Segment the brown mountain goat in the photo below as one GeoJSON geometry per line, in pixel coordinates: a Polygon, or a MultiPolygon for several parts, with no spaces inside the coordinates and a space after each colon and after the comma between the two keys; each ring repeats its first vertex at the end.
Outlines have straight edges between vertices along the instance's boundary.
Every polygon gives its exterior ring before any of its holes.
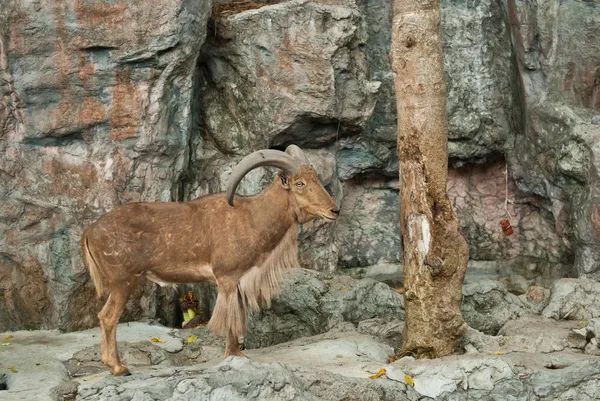
{"type": "Polygon", "coordinates": [[[214,333],[226,336],[226,355],[241,355],[237,338],[247,331],[248,307],[257,310],[260,304],[270,306],[271,298],[277,294],[283,268],[297,265],[297,241],[298,225],[317,218],[335,222],[339,213],[335,204],[321,184],[314,169],[309,164],[300,148],[291,144],[284,152],[273,150],[261,150],[248,155],[234,168],[228,183],[227,192],[210,195],[189,202],[143,203],[130,203],[119,207],[100,218],[86,229],[82,236],[83,256],[99,296],[110,295],[99,316],[102,333],[102,362],[110,367],[111,375],[128,375],[128,370],[119,360],[116,339],[116,326],[132,291],[146,278],[161,285],[209,281],[218,284],[218,298],[209,326],[214,333]],[[282,170],[270,186],[254,196],[234,198],[235,189],[246,173],[260,166],[275,166],[282,170]]]}

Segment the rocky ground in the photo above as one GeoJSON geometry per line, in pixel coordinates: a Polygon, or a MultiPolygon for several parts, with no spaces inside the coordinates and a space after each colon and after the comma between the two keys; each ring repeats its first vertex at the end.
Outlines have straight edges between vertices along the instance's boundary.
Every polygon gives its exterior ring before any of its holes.
{"type": "Polygon", "coordinates": [[[127,377],[111,377],[99,361],[99,329],[61,334],[57,331],[20,331],[2,334],[4,346],[0,347],[1,365],[5,375],[0,381],[8,389],[0,390],[0,399],[9,401],[24,400],[228,400],[595,400],[600,392],[600,312],[599,308],[600,284],[589,280],[562,279],[550,291],[537,286],[518,296],[507,291],[505,286],[497,282],[473,283],[465,286],[463,309],[470,326],[465,336],[460,354],[436,360],[415,360],[408,354],[390,363],[401,342],[403,307],[402,298],[388,286],[370,279],[355,280],[349,277],[330,276],[300,269],[285,283],[282,295],[271,309],[253,317],[250,331],[245,340],[247,358],[231,357],[223,360],[224,344],[204,327],[193,329],[172,329],[148,320],[118,325],[118,339],[122,358],[133,374],[127,377]],[[152,337],[165,342],[151,342],[152,337]]]}

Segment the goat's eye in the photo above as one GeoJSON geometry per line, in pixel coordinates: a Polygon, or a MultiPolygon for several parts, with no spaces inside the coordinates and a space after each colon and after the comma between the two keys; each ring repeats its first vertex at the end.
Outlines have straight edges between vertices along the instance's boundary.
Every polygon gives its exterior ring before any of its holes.
{"type": "Polygon", "coordinates": [[[300,181],[299,181],[297,182],[296,183],[296,187],[301,188],[306,185],[304,184],[306,183],[304,183],[300,181]]]}

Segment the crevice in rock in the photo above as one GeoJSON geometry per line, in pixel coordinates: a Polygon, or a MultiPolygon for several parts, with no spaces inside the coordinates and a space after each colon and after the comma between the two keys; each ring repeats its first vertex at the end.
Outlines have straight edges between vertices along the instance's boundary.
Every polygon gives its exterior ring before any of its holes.
{"type": "Polygon", "coordinates": [[[94,45],[96,46],[90,46],[79,48],[82,50],[93,53],[104,53],[108,51],[115,50],[119,50],[119,48],[118,47],[110,46],[94,45]]]}
{"type": "Polygon", "coordinates": [[[563,369],[568,367],[570,365],[562,364],[557,364],[553,362],[544,366],[546,368],[550,370],[558,370],[563,369]]]}
{"type": "Polygon", "coordinates": [[[55,136],[33,137],[23,139],[22,143],[30,146],[39,147],[66,147],[71,145],[74,143],[79,142],[84,140],[83,132],[81,130],[77,130],[60,136],[55,136]]]}
{"type": "Polygon", "coordinates": [[[358,135],[361,131],[361,127],[348,125],[343,123],[339,120],[320,116],[313,116],[307,115],[301,117],[291,125],[274,136],[269,143],[270,147],[275,149],[284,150],[289,144],[295,144],[303,148],[321,148],[331,144],[344,137],[358,135]]]}

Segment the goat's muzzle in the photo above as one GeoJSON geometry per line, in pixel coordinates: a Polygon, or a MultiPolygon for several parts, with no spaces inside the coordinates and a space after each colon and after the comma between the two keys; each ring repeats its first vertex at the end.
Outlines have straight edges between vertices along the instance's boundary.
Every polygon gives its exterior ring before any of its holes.
{"type": "Polygon", "coordinates": [[[338,218],[340,213],[339,209],[332,209],[325,213],[320,216],[326,221],[329,222],[335,222],[338,218]]]}

